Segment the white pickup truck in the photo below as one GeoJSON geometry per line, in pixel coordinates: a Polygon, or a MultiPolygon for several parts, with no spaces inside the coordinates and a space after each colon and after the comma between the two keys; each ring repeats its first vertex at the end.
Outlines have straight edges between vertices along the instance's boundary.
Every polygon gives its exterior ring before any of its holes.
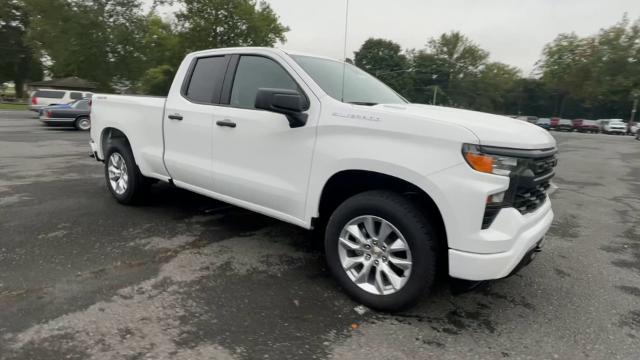
{"type": "Polygon", "coordinates": [[[125,204],[137,201],[153,178],[306,228],[323,230],[328,267],[344,290],[358,301],[376,309],[395,310],[409,306],[430,289],[439,270],[447,271],[451,277],[475,281],[504,278],[528,263],[540,246],[554,216],[547,196],[556,163],[556,143],[549,133],[533,124],[501,116],[444,107],[412,104],[370,75],[349,64],[330,59],[268,48],[232,48],[201,51],[187,55],[179,68],[167,98],[100,94],[93,96],[90,146],[96,159],[104,162],[107,187],[118,201],[125,204]]]}

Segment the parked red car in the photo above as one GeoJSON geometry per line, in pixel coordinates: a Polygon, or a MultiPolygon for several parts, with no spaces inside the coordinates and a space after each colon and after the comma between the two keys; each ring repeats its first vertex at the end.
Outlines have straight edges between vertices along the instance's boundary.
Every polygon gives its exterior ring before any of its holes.
{"type": "Polygon", "coordinates": [[[572,124],[574,131],[580,131],[581,125],[582,127],[583,121],[585,119],[574,119],[570,121],[572,121],[572,124]]]}
{"type": "Polygon", "coordinates": [[[574,129],[575,129],[580,132],[587,133],[587,132],[592,133],[599,133],[600,131],[600,126],[598,122],[593,120],[582,119],[576,119],[578,120],[574,120],[574,129]],[[579,120],[579,125],[576,126],[576,121],[577,121],[579,120]]]}

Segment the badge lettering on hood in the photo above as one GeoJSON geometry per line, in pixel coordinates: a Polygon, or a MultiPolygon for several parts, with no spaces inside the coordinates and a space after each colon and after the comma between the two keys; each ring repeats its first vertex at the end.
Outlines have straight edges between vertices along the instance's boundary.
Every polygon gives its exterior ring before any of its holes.
{"type": "Polygon", "coordinates": [[[365,115],[349,113],[344,113],[334,112],[331,116],[341,117],[345,118],[358,120],[375,121],[379,121],[383,120],[380,117],[374,116],[365,115]]]}

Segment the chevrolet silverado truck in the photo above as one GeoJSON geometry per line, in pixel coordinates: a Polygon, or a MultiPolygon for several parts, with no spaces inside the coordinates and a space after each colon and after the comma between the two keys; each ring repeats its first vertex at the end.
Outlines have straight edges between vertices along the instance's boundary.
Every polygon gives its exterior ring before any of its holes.
{"type": "Polygon", "coordinates": [[[128,204],[139,201],[152,181],[161,181],[305,228],[322,231],[328,267],[341,287],[357,301],[375,309],[392,311],[407,307],[430,291],[439,270],[455,278],[477,281],[504,278],[532,260],[553,220],[553,213],[548,195],[556,163],[556,142],[547,131],[531,123],[485,113],[435,106],[412,104],[372,76],[350,64],[331,59],[269,48],[226,48],[189,53],[179,67],[167,97],[156,97],[98,94],[93,97],[90,147],[96,159],[103,162],[107,188],[119,203],[128,204]]]}

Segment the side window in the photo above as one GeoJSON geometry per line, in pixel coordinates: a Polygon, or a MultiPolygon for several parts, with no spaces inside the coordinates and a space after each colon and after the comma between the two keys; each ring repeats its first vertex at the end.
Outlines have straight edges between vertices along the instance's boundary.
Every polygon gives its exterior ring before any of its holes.
{"type": "Polygon", "coordinates": [[[227,64],[227,58],[223,56],[199,58],[194,67],[186,90],[184,96],[193,101],[205,103],[218,103],[227,64]]]}
{"type": "Polygon", "coordinates": [[[259,56],[241,56],[237,68],[231,92],[230,105],[245,108],[253,109],[257,92],[261,88],[273,88],[295,90],[299,90],[298,86],[288,73],[278,64],[274,61],[268,58],[259,56]]]}
{"type": "Polygon", "coordinates": [[[84,100],[86,101],[80,101],[76,103],[75,108],[79,110],[89,110],[89,108],[88,101],[84,100]]]}
{"type": "Polygon", "coordinates": [[[78,100],[83,98],[82,93],[78,92],[70,92],[70,99],[74,100],[78,100]]]}
{"type": "Polygon", "coordinates": [[[41,97],[48,98],[61,99],[65,96],[65,92],[61,91],[39,90],[32,95],[35,97],[41,97]]]}

